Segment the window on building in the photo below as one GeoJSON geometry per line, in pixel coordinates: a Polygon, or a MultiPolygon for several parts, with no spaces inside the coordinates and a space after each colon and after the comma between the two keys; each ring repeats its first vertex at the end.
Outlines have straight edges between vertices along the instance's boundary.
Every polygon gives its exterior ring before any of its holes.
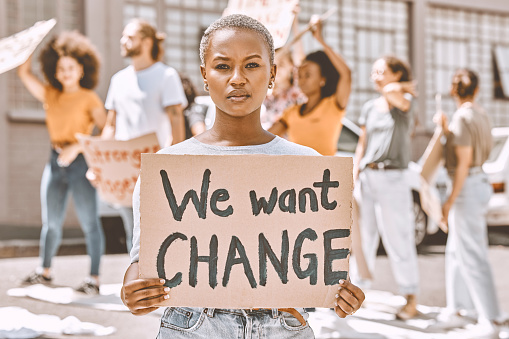
{"type": "Polygon", "coordinates": [[[509,99],[509,46],[494,46],[492,53],[493,68],[494,86],[494,97],[498,99],[509,99]]]}

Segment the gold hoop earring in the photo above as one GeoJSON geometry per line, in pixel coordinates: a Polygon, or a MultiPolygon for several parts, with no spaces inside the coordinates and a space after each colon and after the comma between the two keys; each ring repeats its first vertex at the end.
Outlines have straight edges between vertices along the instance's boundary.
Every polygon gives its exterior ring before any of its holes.
{"type": "Polygon", "coordinates": [[[269,89],[271,89],[275,86],[274,85],[273,81],[271,81],[268,86],[269,89]]]}
{"type": "Polygon", "coordinates": [[[204,90],[207,92],[209,92],[209,87],[207,83],[205,83],[204,86],[204,90]]]}

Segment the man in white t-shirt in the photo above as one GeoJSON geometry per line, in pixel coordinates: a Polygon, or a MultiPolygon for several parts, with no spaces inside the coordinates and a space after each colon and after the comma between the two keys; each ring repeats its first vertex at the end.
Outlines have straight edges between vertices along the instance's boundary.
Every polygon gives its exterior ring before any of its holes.
{"type": "MultiPolygon", "coordinates": [[[[163,52],[162,43],[165,35],[159,33],[148,23],[139,19],[135,19],[125,26],[120,42],[122,56],[131,58],[131,64],[118,72],[112,77],[105,104],[108,111],[107,123],[103,130],[102,137],[109,139],[126,140],[138,137],[155,131],[162,148],[185,140],[185,128],[183,110],[187,105],[186,97],[177,71],[159,61],[163,52]]],[[[129,252],[132,246],[133,213],[131,207],[119,209],[125,227],[127,247],[129,252]]]]}

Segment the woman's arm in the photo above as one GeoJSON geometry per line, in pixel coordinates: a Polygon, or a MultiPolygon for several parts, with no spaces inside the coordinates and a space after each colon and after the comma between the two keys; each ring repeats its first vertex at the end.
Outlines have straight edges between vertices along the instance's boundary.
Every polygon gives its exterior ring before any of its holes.
{"type": "Polygon", "coordinates": [[[414,96],[416,95],[415,90],[415,84],[412,82],[394,82],[386,85],[382,90],[382,94],[387,101],[391,107],[395,107],[404,112],[408,112],[411,106],[411,101],[407,99],[404,95],[405,93],[409,93],[414,96]]]}
{"type": "Polygon", "coordinates": [[[365,126],[361,126],[361,131],[355,153],[354,157],[354,161],[353,174],[354,182],[357,181],[359,175],[360,169],[360,162],[362,158],[364,155],[366,144],[366,128],[365,126]]]}
{"type": "Polygon", "coordinates": [[[32,73],[31,69],[32,55],[27,60],[27,61],[18,67],[17,73],[21,80],[24,85],[31,94],[40,102],[44,102],[44,98],[45,92],[44,84],[32,73]]]}
{"type": "Polygon", "coordinates": [[[105,109],[102,107],[98,107],[94,109],[93,109],[91,113],[92,113],[92,117],[96,126],[102,131],[104,128],[106,124],[107,117],[105,109]]]}
{"type": "Polygon", "coordinates": [[[104,139],[113,139],[115,138],[116,126],[116,111],[114,110],[109,110],[107,114],[106,121],[105,125],[102,131],[101,138],[104,139]]]}
{"type": "Polygon", "coordinates": [[[130,265],[126,271],[121,292],[121,298],[123,302],[129,309],[133,315],[144,315],[154,311],[159,307],[158,304],[160,304],[169,298],[169,288],[164,286],[165,280],[157,278],[151,279],[139,279],[139,268],[138,261],[130,265]]]}
{"type": "Polygon", "coordinates": [[[470,166],[472,162],[473,154],[473,148],[470,146],[455,146],[455,153],[458,161],[457,166],[454,177],[452,191],[448,199],[444,204],[442,209],[444,222],[447,224],[448,216],[450,210],[455,201],[462,189],[465,181],[468,176],[470,166]]]}
{"type": "Polygon", "coordinates": [[[325,41],[322,35],[322,22],[318,16],[313,16],[311,19],[310,25],[312,25],[311,31],[316,40],[323,46],[325,52],[340,75],[335,95],[338,108],[345,109],[351,92],[351,85],[352,81],[351,76],[351,71],[344,59],[331,48],[325,41]]]}
{"type": "Polygon", "coordinates": [[[172,134],[172,140],[171,144],[167,143],[165,147],[173,145],[185,140],[185,121],[182,104],[177,104],[179,105],[174,105],[165,107],[165,111],[169,118],[171,126],[172,134]]]}

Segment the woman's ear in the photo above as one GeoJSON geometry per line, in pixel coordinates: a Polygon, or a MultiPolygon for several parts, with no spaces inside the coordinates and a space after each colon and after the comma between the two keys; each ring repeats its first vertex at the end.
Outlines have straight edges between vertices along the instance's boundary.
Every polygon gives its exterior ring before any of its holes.
{"type": "Polygon", "coordinates": [[[276,78],[277,70],[277,66],[278,65],[274,64],[271,66],[270,79],[272,81],[274,81],[276,78]]]}
{"type": "Polygon", "coordinates": [[[403,72],[401,71],[397,71],[399,72],[394,73],[398,80],[398,82],[401,82],[401,79],[403,75],[403,72]]]}

